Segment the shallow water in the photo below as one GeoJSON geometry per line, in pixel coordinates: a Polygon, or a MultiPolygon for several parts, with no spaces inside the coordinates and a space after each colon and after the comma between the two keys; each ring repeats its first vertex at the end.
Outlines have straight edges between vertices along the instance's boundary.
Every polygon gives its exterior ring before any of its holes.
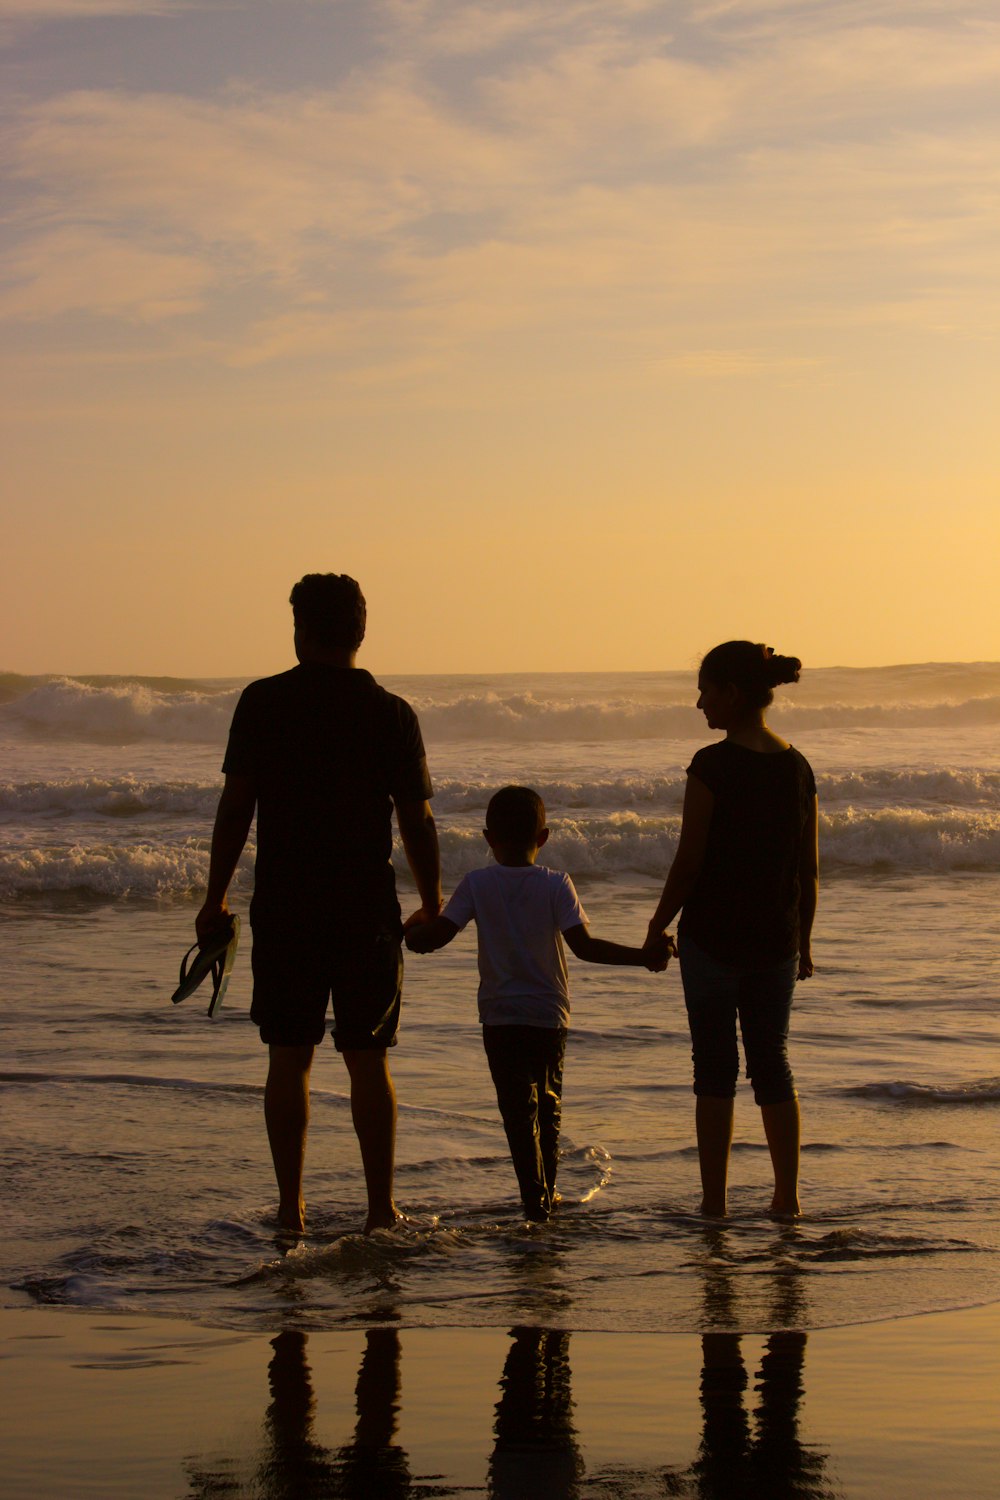
{"type": "MultiPolygon", "coordinates": [[[[362,1191],[342,1065],[329,1045],[316,1062],[307,1183],[311,1233],[291,1250],[275,1242],[271,1172],[261,1117],[264,1053],[249,1022],[249,942],[242,951],[220,1020],[208,1022],[200,995],[175,1008],[169,1001],[202,879],[230,688],[22,687],[20,718],[0,720],[11,775],[0,793],[5,840],[0,886],[7,965],[0,1080],[6,1194],[0,1272],[7,1300],[167,1312],[239,1328],[330,1328],[392,1320],[409,1326],[534,1324],[592,1330],[816,1327],[981,1302],[1000,1295],[998,1018],[1000,766],[992,728],[949,728],[946,706],[999,700],[961,696],[987,669],[896,669],[895,719],[937,716],[932,728],[884,728],[886,705],[843,701],[860,679],[831,673],[826,698],[814,685],[794,734],[820,774],[827,870],[816,939],[817,977],[797,990],[792,1049],[804,1117],[803,1222],[782,1228],[766,1218],[770,1171],[758,1114],[745,1085],[738,1103],[729,1224],[710,1227],[698,1219],[688,1042],[678,978],[571,963],[574,1024],[567,1055],[561,1214],[542,1230],[522,1225],[475,1016],[475,951],[470,933],[432,959],[409,958],[401,1044],[391,1056],[400,1099],[397,1199],[413,1219],[400,1233],[361,1239],[362,1191]]],[[[676,838],[684,765],[704,733],[694,718],[689,739],[624,738],[622,729],[688,713],[681,683],[625,678],[534,683],[530,702],[502,680],[417,682],[439,798],[447,883],[482,857],[479,830],[488,789],[514,777],[544,788],[554,834],[545,854],[576,877],[595,933],[638,942],[676,838]],[[558,739],[569,718],[595,738],[558,739]]],[[[252,868],[246,860],[233,905],[245,913],[252,868]]]]}

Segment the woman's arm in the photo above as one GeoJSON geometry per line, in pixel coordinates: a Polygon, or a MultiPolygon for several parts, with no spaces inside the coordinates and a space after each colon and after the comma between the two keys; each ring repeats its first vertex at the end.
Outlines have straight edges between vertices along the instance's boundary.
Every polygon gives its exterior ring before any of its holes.
{"type": "Polygon", "coordinates": [[[799,909],[800,943],[799,978],[804,979],[811,977],[814,971],[811,949],[811,934],[818,901],[819,877],[818,832],[818,799],[814,797],[801,839],[799,861],[800,902],[799,909]]]}
{"type": "Polygon", "coordinates": [[[681,909],[694,886],[703,865],[714,804],[714,795],[704,782],[694,775],[689,775],[685,793],[681,832],[677,852],[671,865],[659,903],[649,925],[649,942],[658,938],[670,924],[681,909]]]}

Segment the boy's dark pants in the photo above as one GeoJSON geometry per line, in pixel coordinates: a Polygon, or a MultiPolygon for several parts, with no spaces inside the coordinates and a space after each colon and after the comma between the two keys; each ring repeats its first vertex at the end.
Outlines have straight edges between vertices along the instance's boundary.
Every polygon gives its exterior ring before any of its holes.
{"type": "Polygon", "coordinates": [[[538,1221],[548,1218],[554,1202],[560,1126],[563,1066],[567,1029],[513,1025],[486,1025],[483,1029],[484,1045],[527,1218],[538,1221]]]}

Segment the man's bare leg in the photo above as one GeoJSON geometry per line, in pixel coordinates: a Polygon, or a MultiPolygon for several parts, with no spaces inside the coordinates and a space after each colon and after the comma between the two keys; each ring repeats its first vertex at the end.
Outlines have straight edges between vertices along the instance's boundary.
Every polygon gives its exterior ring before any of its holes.
{"type": "Polygon", "coordinates": [[[343,1056],[350,1075],[352,1118],[360,1146],[368,1196],[368,1216],[364,1232],[369,1235],[374,1229],[393,1227],[399,1217],[393,1201],[393,1174],[397,1108],[394,1086],[388,1066],[386,1051],[382,1050],[344,1050],[343,1056]]]}
{"type": "Polygon", "coordinates": [[[708,1217],[719,1218],[725,1217],[727,1212],[727,1187],[729,1158],[733,1132],[734,1099],[698,1095],[696,1102],[696,1129],[703,1194],[701,1212],[708,1217]]]}
{"type": "Polygon", "coordinates": [[[794,1217],[799,1215],[798,1180],[800,1149],[800,1117],[798,1100],[794,1097],[786,1102],[760,1106],[773,1169],[775,1185],[770,1212],[780,1217],[794,1217]]]}
{"type": "Polygon", "coordinates": [[[305,1205],[302,1193],[302,1184],[309,1114],[309,1079],[314,1051],[314,1046],[281,1046],[272,1044],[269,1048],[270,1063],[265,1090],[265,1119],[279,1193],[278,1221],[282,1227],[297,1232],[305,1228],[305,1205]]]}

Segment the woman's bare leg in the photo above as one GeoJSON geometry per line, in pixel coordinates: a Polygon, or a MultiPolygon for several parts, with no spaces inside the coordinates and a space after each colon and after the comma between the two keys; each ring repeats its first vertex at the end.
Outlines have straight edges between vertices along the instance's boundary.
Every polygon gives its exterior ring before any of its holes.
{"type": "Polygon", "coordinates": [[[728,1164],[733,1132],[734,1102],[733,1098],[722,1098],[700,1095],[696,1101],[696,1129],[703,1194],[701,1212],[708,1217],[723,1218],[727,1211],[727,1194],[728,1164]]]}
{"type": "Polygon", "coordinates": [[[798,1182],[800,1147],[800,1116],[798,1100],[794,1097],[782,1103],[760,1106],[773,1168],[775,1185],[771,1208],[771,1213],[783,1216],[795,1216],[799,1214],[798,1182]]]}

